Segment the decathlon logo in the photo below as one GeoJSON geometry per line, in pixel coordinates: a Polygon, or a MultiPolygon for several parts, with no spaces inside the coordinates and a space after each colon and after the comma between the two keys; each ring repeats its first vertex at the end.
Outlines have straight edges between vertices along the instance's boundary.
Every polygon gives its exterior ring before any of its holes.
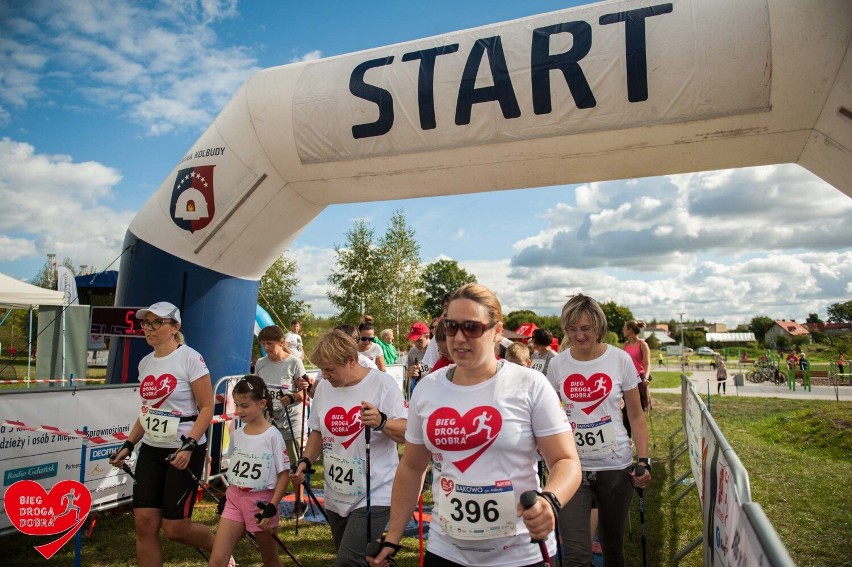
{"type": "Polygon", "coordinates": [[[115,451],[117,451],[120,445],[110,445],[112,446],[100,447],[95,447],[90,450],[89,460],[92,461],[104,459],[109,458],[111,454],[115,451]]]}

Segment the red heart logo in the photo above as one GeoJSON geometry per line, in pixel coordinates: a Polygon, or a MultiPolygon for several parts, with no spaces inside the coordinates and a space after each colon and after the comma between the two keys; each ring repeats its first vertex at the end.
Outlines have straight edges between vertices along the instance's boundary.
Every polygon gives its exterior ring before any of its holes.
{"type": "Polygon", "coordinates": [[[441,487],[447,496],[453,491],[454,487],[454,481],[448,478],[442,477],[441,480],[441,487]]]}
{"type": "Polygon", "coordinates": [[[90,493],[83,483],[71,480],[63,480],[52,487],[48,494],[38,482],[24,479],[11,485],[5,493],[5,509],[12,524],[20,531],[28,535],[54,535],[70,530],[61,537],[53,542],[35,547],[46,559],[50,559],[81,527],[90,511],[92,499],[90,493]]]}
{"type": "Polygon", "coordinates": [[[579,403],[595,402],[591,405],[581,408],[587,415],[591,414],[606,398],[612,389],[612,380],[607,374],[601,373],[596,373],[587,378],[580,374],[573,374],[567,377],[563,384],[563,391],[566,398],[579,403]]]}
{"type": "Polygon", "coordinates": [[[140,394],[143,399],[148,400],[160,400],[151,406],[156,409],[160,407],[177,387],[177,378],[170,374],[164,374],[158,377],[151,375],[146,376],[140,384],[140,394]]]}
{"type": "Polygon", "coordinates": [[[442,407],[434,411],[427,419],[427,434],[430,441],[434,446],[443,451],[467,451],[481,447],[477,452],[453,464],[463,472],[495,441],[502,427],[502,416],[495,408],[488,406],[479,406],[469,410],[463,417],[453,408],[442,407]]]}
{"type": "Polygon", "coordinates": [[[346,441],[341,442],[345,449],[355,440],[363,429],[363,425],[361,421],[361,406],[355,406],[348,411],[339,406],[335,406],[328,411],[324,418],[324,423],[326,427],[331,433],[337,437],[352,437],[346,441]]]}

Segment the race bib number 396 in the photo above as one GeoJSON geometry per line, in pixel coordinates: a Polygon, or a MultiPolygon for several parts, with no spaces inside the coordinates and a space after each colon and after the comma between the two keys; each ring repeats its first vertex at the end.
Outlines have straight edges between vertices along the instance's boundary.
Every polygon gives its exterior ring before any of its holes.
{"type": "Polygon", "coordinates": [[[517,535],[517,521],[513,486],[510,480],[500,480],[484,485],[457,484],[443,476],[440,481],[439,502],[437,508],[442,531],[448,535],[460,539],[472,540],[517,535]]]}

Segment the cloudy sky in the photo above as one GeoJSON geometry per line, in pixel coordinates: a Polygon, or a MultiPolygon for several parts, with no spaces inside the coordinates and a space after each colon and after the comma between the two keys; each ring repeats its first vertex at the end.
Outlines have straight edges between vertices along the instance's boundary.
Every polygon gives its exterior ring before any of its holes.
{"type": "MultiPolygon", "coordinates": [[[[526,1],[315,3],[168,0],[161,2],[7,0],[0,7],[0,271],[25,280],[34,277],[49,252],[104,270],[117,258],[128,222],[246,79],[262,68],[357,51],[554,10],[580,2],[526,1]]],[[[424,262],[451,257],[498,293],[506,310],[531,309],[543,314],[557,312],[567,295],[579,291],[630,307],[636,317],[670,319],[677,314],[735,325],[757,315],[800,320],[815,311],[825,318],[826,305],[852,298],[852,199],[796,165],[785,165],[483,194],[335,206],[325,210],[292,244],[289,254],[299,262],[302,296],[320,316],[334,311],[325,298],[326,280],[334,253],[354,219],[366,218],[380,234],[395,210],[402,208],[417,234],[424,262]]]]}

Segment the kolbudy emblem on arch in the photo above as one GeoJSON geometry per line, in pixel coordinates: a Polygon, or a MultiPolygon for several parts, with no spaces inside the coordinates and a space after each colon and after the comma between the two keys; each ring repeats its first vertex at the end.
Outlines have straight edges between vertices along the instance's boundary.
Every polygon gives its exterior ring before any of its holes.
{"type": "Polygon", "coordinates": [[[176,176],[170,203],[170,216],[177,226],[192,233],[202,229],[209,225],[215,215],[215,206],[213,176],[214,165],[206,165],[187,168],[179,170],[176,176]]]}

